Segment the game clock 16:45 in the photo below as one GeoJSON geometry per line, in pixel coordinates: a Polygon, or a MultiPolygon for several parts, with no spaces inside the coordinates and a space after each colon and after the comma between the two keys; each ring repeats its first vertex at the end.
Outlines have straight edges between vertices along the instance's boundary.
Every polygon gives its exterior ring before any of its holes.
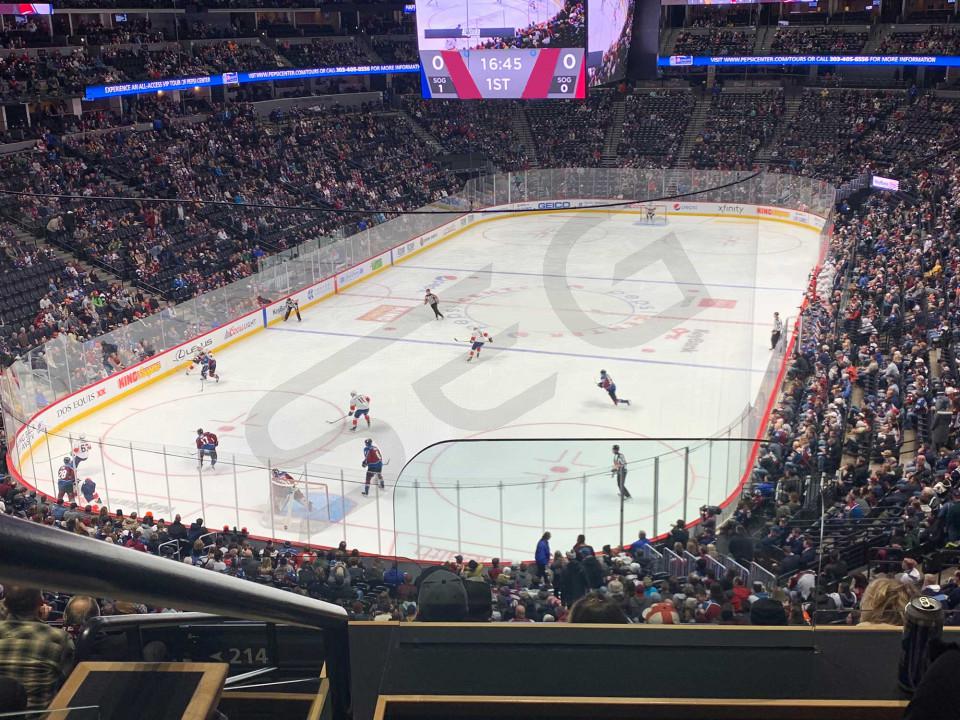
{"type": "Polygon", "coordinates": [[[503,58],[491,57],[481,57],[480,60],[483,70],[488,71],[495,71],[509,70],[518,71],[522,70],[522,61],[520,57],[508,57],[503,58]]]}

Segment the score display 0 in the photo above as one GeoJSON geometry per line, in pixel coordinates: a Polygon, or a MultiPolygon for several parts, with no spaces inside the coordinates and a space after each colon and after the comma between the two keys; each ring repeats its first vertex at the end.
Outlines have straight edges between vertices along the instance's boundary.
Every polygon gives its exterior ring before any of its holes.
{"type": "Polygon", "coordinates": [[[585,97],[584,48],[540,48],[536,49],[434,50],[420,51],[423,77],[423,94],[425,98],[450,99],[576,99],[585,97]]]}

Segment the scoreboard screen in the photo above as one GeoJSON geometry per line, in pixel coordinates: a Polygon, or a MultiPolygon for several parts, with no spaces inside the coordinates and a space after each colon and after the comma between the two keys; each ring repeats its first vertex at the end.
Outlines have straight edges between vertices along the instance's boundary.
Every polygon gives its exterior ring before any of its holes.
{"type": "Polygon", "coordinates": [[[453,99],[576,99],[585,97],[586,16],[584,0],[416,0],[418,38],[423,94],[424,98],[453,99]]]}
{"type": "Polygon", "coordinates": [[[634,10],[634,0],[590,0],[588,7],[588,52],[587,56],[588,82],[589,87],[621,80],[626,74],[628,55],[630,49],[634,10]]]}

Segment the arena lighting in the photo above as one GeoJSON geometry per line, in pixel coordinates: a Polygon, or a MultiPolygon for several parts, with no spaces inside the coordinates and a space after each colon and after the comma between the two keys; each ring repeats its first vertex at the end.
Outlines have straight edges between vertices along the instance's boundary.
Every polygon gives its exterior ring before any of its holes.
{"type": "Polygon", "coordinates": [[[861,55],[812,55],[780,56],[699,56],[675,55],[667,57],[659,57],[657,63],[659,67],[722,66],[821,65],[866,66],[919,66],[960,67],[960,56],[920,56],[886,55],[875,56],[861,55]]]}

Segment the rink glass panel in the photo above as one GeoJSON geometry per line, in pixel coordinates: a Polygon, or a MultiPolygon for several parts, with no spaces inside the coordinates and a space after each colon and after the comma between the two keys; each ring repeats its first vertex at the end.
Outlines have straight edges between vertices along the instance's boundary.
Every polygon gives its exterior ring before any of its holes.
{"type": "MultiPolygon", "coordinates": [[[[474,209],[513,203],[591,199],[600,204],[652,201],[684,194],[682,201],[661,200],[671,211],[675,201],[765,204],[830,216],[836,191],[824,182],[788,175],[763,173],[739,183],[751,174],[715,171],[619,169],[555,169],[488,175],[472,180],[458,193],[428,207],[434,214],[394,216],[364,231],[346,227],[331,237],[319,237],[261,262],[259,273],[175,305],[92,340],[80,341],[62,335],[25,354],[3,373],[0,394],[7,437],[14,438],[38,410],[107,376],[104,356],[115,349],[126,368],[142,358],[176,346],[257,308],[258,295],[275,300],[449,222],[474,209]]],[[[154,445],[141,441],[107,441],[87,436],[102,467],[135,477],[130,489],[109,488],[108,471],[98,493],[110,507],[168,517],[172,507],[188,507],[207,520],[208,526],[233,525],[256,527],[274,537],[334,545],[350,537],[351,521],[357,517],[349,497],[359,491],[364,477],[354,468],[334,468],[313,461],[290,469],[282,458],[221,455],[216,476],[182,468],[193,461],[193,448],[154,445]],[[285,508],[282,519],[270,499],[270,470],[278,466],[295,473],[307,496],[323,493],[325,508],[296,514],[285,508]],[[245,487],[263,487],[256,499],[241,503],[236,489],[241,477],[245,487]]],[[[764,363],[746,358],[742,373],[718,387],[703,387],[702,392],[728,393],[745,410],[736,418],[716,418],[723,442],[679,444],[686,455],[681,463],[676,449],[666,452],[659,469],[664,485],[675,489],[684,466],[686,519],[693,520],[699,503],[720,504],[736,492],[753,449],[738,439],[759,437],[767,401],[774,390],[792,320],[784,310],[785,341],[764,363]]],[[[544,490],[506,476],[490,487],[488,477],[459,488],[471,505],[484,507],[484,516],[461,517],[464,497],[456,501],[457,488],[444,486],[430,498],[443,497],[443,507],[457,510],[452,517],[432,512],[433,504],[419,507],[439,526],[430,539],[441,550],[456,542],[459,517],[461,544],[465,526],[488,523],[491,512],[501,526],[487,540],[496,549],[527,543],[512,527],[548,526],[546,511],[559,492],[564,495],[563,527],[594,527],[619,525],[597,501],[583,500],[583,480],[567,479],[544,490]],[[499,511],[500,482],[521,492],[523,501],[506,501],[499,511]],[[600,526],[588,525],[582,518],[591,509],[604,517],[600,526]],[[569,507],[580,507],[580,521],[575,520],[569,507]],[[523,524],[513,518],[519,511],[523,524]]],[[[38,441],[31,452],[10,452],[14,467],[28,484],[56,496],[56,472],[75,440],[68,425],[31,428],[38,441]]],[[[409,534],[417,504],[408,499],[424,493],[417,477],[401,477],[404,494],[392,500],[373,490],[378,501],[365,509],[356,524],[377,529],[377,551],[386,552],[396,538],[398,554],[412,555],[410,538],[394,530],[395,517],[409,534]]],[[[756,253],[742,255],[738,299],[742,307],[754,307],[751,290],[762,284],[762,259],[765,222],[754,221],[756,253]]],[[[663,452],[635,452],[630,481],[646,492],[652,487],[654,468],[640,459],[662,456],[663,452]]],[[[652,535],[654,517],[661,534],[678,518],[677,507],[655,503],[656,511],[636,518],[652,535]]],[[[757,318],[737,330],[746,348],[767,336],[770,318],[757,318]]]]}
{"type": "MultiPolygon", "coordinates": [[[[580,533],[598,550],[604,545],[632,544],[642,529],[650,539],[668,533],[678,519],[695,520],[705,502],[711,453],[726,458],[748,455],[753,440],[725,438],[684,442],[609,438],[591,439],[459,440],[430,446],[408,462],[391,493],[397,555],[444,561],[458,554],[485,562],[496,556],[504,560],[529,560],[544,531],[552,533],[551,550],[568,551],[580,533]],[[616,478],[612,472],[612,444],[618,444],[628,463],[626,487],[631,498],[621,499],[616,478]],[[554,463],[559,456],[577,456],[577,468],[554,463]]],[[[715,478],[718,488],[737,486],[741,478],[715,478]]]]}

